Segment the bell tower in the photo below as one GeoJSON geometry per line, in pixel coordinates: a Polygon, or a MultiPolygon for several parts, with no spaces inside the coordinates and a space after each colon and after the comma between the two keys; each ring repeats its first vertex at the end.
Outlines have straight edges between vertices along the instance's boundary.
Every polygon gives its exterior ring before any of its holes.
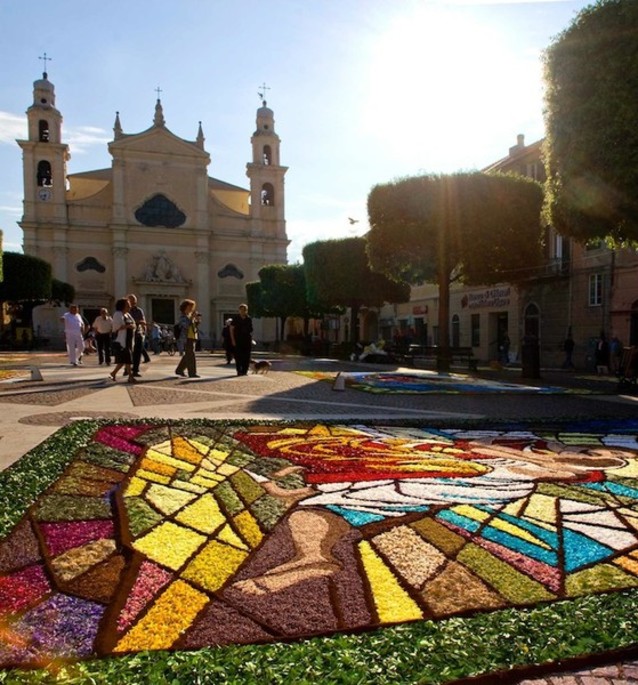
{"type": "Polygon", "coordinates": [[[38,227],[43,224],[65,224],[67,220],[66,203],[66,163],[70,157],[68,145],[61,143],[62,114],[55,108],[55,87],[48,79],[46,63],[49,59],[46,54],[41,59],[45,60],[45,69],[41,79],[35,81],[33,87],[33,102],[26,112],[28,125],[28,140],[17,140],[23,152],[24,198],[24,214],[20,224],[24,232],[24,253],[36,254],[36,235],[38,227]]]}
{"type": "Polygon", "coordinates": [[[260,221],[263,233],[272,237],[285,238],[284,183],[284,177],[288,167],[280,166],[280,140],[275,131],[274,114],[263,97],[266,87],[264,86],[259,94],[262,99],[262,106],[257,110],[256,129],[251,138],[252,150],[252,162],[247,165],[247,175],[250,181],[251,216],[260,221]]]}

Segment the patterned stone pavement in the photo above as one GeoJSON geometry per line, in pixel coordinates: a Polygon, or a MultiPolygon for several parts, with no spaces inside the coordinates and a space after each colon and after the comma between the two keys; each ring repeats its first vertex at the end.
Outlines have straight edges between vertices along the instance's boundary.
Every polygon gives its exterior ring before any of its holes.
{"type": "MultiPolygon", "coordinates": [[[[592,384],[610,394],[521,396],[501,395],[375,395],[351,389],[338,392],[327,382],[313,380],[292,372],[296,370],[374,370],[374,367],[300,358],[272,359],[272,370],[266,375],[254,375],[238,378],[221,356],[202,353],[198,355],[198,379],[179,379],[172,374],[178,358],[160,355],[143,367],[141,382],[135,385],[107,380],[107,367],[99,367],[94,357],[86,358],[83,367],[69,368],[65,355],[51,353],[17,359],[0,354],[0,368],[5,370],[4,380],[0,377],[0,470],[7,467],[62,426],[71,421],[88,418],[226,418],[230,419],[341,418],[383,419],[396,418],[462,418],[509,419],[586,416],[597,417],[635,417],[638,409],[638,398],[620,398],[615,394],[613,379],[594,379],[562,373],[543,372],[543,383],[585,387],[592,384]],[[44,380],[30,380],[32,366],[39,370],[44,380]]],[[[625,685],[638,682],[638,660],[517,680],[507,679],[520,685],[625,685]]],[[[520,381],[520,371],[500,371],[500,378],[508,382],[520,381]]],[[[482,377],[493,373],[482,369],[482,377]]]]}

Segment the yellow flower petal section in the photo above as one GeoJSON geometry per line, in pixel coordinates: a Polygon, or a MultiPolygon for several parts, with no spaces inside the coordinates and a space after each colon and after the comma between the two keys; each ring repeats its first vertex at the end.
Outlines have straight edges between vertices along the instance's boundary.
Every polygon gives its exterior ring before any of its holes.
{"type": "Polygon", "coordinates": [[[158,483],[163,484],[167,484],[170,482],[170,478],[166,476],[151,472],[143,469],[139,469],[136,474],[138,477],[143,478],[149,481],[158,483]]]}
{"type": "Polygon", "coordinates": [[[197,445],[182,437],[178,436],[173,439],[172,443],[174,456],[182,460],[199,465],[208,451],[208,447],[203,445],[199,445],[199,450],[197,445]]]}
{"type": "Polygon", "coordinates": [[[470,505],[460,505],[452,508],[452,510],[455,513],[470,519],[481,522],[487,520],[491,515],[484,511],[478,509],[470,505]]]}
{"type": "Polygon", "coordinates": [[[195,583],[207,590],[213,592],[221,588],[228,579],[234,574],[247,557],[248,553],[212,539],[183,572],[182,577],[195,583]]]}
{"type": "Polygon", "coordinates": [[[227,524],[220,532],[217,536],[218,540],[239,548],[246,551],[249,551],[249,548],[240,538],[233,530],[230,525],[227,524]]]}
{"type": "Polygon", "coordinates": [[[147,481],[146,481],[135,476],[130,479],[130,481],[126,487],[124,494],[125,497],[132,497],[139,496],[147,485],[147,481]]]}
{"type": "Polygon", "coordinates": [[[556,500],[557,498],[541,494],[535,494],[530,497],[529,502],[525,509],[524,514],[526,518],[529,517],[551,524],[555,524],[557,520],[557,513],[556,500]]]}
{"type": "Polygon", "coordinates": [[[203,533],[211,534],[225,523],[226,519],[214,497],[210,494],[204,494],[197,501],[188,506],[175,517],[177,521],[193,528],[203,533]]]}
{"type": "Polygon", "coordinates": [[[423,615],[421,609],[401,586],[395,576],[374,551],[366,540],[358,544],[364,569],[369,581],[373,597],[379,618],[382,623],[393,623],[421,619],[423,615]]]}
{"type": "Polygon", "coordinates": [[[152,449],[146,453],[146,458],[151,459],[160,463],[168,465],[184,471],[191,472],[195,470],[196,466],[186,461],[181,460],[174,457],[152,449]]]}
{"type": "Polygon", "coordinates": [[[114,648],[114,652],[169,649],[191,623],[209,601],[208,597],[183,581],[177,580],[162,594],[142,620],[133,627],[114,648]]]}
{"type": "Polygon", "coordinates": [[[241,535],[252,548],[256,548],[263,538],[263,534],[256,520],[248,510],[241,511],[241,513],[234,517],[234,522],[241,535]]]}
{"type": "Polygon", "coordinates": [[[205,536],[171,522],[165,522],[143,537],[133,542],[133,547],[151,559],[174,570],[178,570],[187,560],[206,540],[205,536]]]}
{"type": "Polygon", "coordinates": [[[155,506],[160,511],[165,514],[169,515],[174,513],[193,500],[197,495],[190,493],[171,487],[167,487],[163,485],[152,484],[144,497],[155,506]]]}

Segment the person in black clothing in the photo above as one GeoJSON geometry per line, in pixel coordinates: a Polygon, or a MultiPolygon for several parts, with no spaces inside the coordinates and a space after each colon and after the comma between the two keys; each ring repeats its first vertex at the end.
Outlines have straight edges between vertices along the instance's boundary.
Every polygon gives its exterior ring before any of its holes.
{"type": "Polygon", "coordinates": [[[226,321],[224,326],[222,330],[222,345],[226,356],[227,364],[231,363],[233,359],[233,349],[230,332],[230,327],[232,323],[232,318],[226,319],[226,321]]]}
{"type": "Polygon", "coordinates": [[[239,307],[239,313],[233,317],[230,327],[230,336],[234,354],[237,373],[238,376],[247,375],[249,367],[253,341],[252,336],[253,329],[252,320],[248,315],[248,306],[242,303],[239,307]]]}
{"type": "Polygon", "coordinates": [[[565,359],[562,365],[562,369],[572,370],[575,368],[572,359],[572,357],[575,345],[574,341],[572,337],[571,332],[569,332],[563,344],[563,350],[565,353],[565,359]]]}
{"type": "Polygon", "coordinates": [[[136,328],[134,338],[132,366],[132,372],[134,377],[140,377],[140,363],[143,356],[145,363],[149,362],[150,358],[144,347],[144,341],[147,325],[144,312],[141,308],[137,306],[137,296],[131,293],[127,298],[130,304],[130,314],[133,318],[136,324],[136,328]]]}

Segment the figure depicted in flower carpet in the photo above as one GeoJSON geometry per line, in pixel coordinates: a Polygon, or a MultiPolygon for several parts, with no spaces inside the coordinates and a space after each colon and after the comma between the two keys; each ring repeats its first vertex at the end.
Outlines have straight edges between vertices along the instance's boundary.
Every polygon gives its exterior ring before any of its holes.
{"type": "Polygon", "coordinates": [[[638,587],[638,427],[621,423],[607,430],[500,431],[308,424],[238,426],[198,425],[103,426],[0,544],[0,615],[3,625],[0,665],[45,665],[48,661],[153,649],[173,649],[287,639],[571,598],[585,594],[638,587]]]}

